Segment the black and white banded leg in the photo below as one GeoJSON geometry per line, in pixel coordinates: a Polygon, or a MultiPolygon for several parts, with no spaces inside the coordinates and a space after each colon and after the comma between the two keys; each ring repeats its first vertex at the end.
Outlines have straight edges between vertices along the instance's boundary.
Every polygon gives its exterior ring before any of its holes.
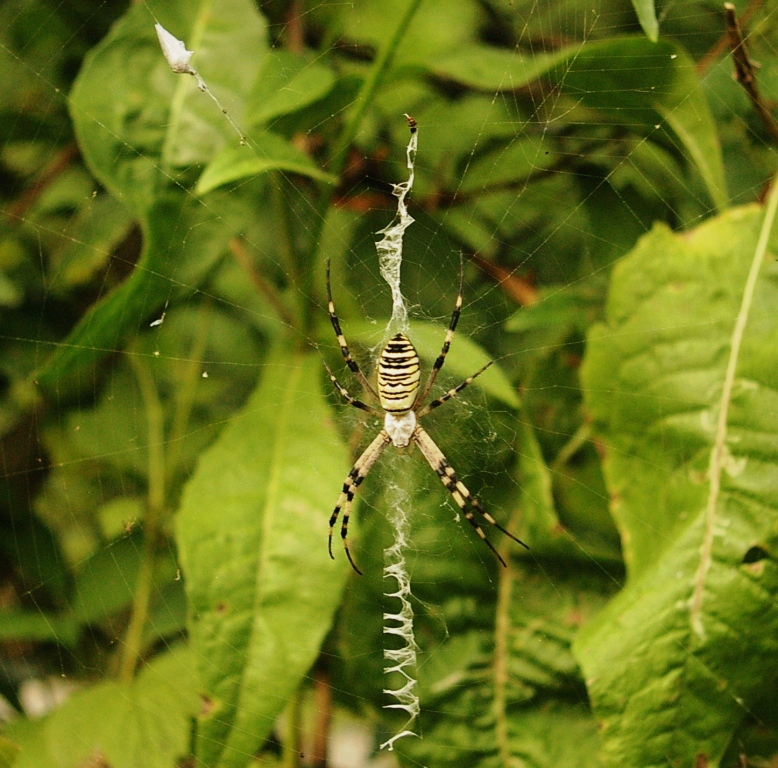
{"type": "Polygon", "coordinates": [[[373,407],[351,396],[342,384],[337,379],[325,361],[323,362],[331,381],[340,394],[348,403],[348,404],[374,415],[380,415],[379,411],[373,407]]]}
{"type": "Polygon", "coordinates": [[[431,411],[454,397],[490,367],[494,362],[490,361],[471,376],[455,387],[449,390],[439,398],[432,401],[420,410],[417,415],[419,419],[431,411]]]}
{"type": "Polygon", "coordinates": [[[363,575],[352,558],[347,541],[349,516],[351,511],[351,506],[357,489],[387,446],[391,443],[391,439],[384,429],[379,434],[360,456],[344,481],[343,488],[329,521],[329,556],[334,559],[332,551],[332,537],[335,524],[342,508],[343,514],[341,529],[341,536],[347,557],[352,567],[358,574],[363,575]]]}
{"type": "Polygon", "coordinates": [[[412,439],[418,445],[420,450],[464,514],[466,519],[480,537],[494,553],[503,566],[507,567],[504,559],[489,540],[473,514],[473,509],[487,522],[518,543],[528,549],[527,545],[504,528],[488,513],[484,509],[478,500],[472,496],[466,486],[459,480],[455,471],[437,445],[422,427],[417,426],[412,439]]]}
{"type": "Polygon", "coordinates": [[[328,302],[328,310],[331,322],[339,345],[345,361],[351,371],[358,379],[366,391],[370,393],[374,398],[378,399],[378,395],[365,376],[352,356],[347,343],[341,329],[339,321],[335,309],[331,291],[330,270],[330,262],[328,259],[326,267],[326,282],[328,302]]]}
{"type": "Polygon", "coordinates": [[[437,377],[444,364],[446,356],[450,348],[460,316],[463,300],[464,267],[462,258],[460,254],[460,280],[459,289],[450,323],[446,333],[441,351],[434,363],[431,371],[423,390],[418,398],[418,402],[422,403],[430,392],[437,377]]]}

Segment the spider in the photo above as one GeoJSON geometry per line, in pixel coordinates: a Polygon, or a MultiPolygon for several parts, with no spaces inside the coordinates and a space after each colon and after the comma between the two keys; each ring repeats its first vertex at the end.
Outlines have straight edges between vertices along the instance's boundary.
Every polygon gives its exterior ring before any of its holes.
{"type": "Polygon", "coordinates": [[[415,443],[478,535],[492,551],[504,567],[506,562],[487,537],[474,516],[474,512],[517,543],[528,549],[527,545],[504,528],[488,513],[460,480],[443,453],[418,421],[427,414],[455,396],[492,365],[492,360],[457,386],[425,405],[425,401],[443,365],[456,329],[462,306],[463,271],[461,267],[459,292],[441,351],[434,364],[421,393],[419,357],[413,344],[404,333],[397,333],[388,341],[379,358],[377,374],[377,391],[371,385],[350,352],[335,311],[331,289],[329,260],[325,271],[330,319],[346,364],[372,398],[378,402],[380,410],[351,396],[324,362],[331,381],[342,397],[351,405],[376,416],[384,416],[384,427],[357,460],[344,482],[342,491],[329,521],[329,555],[334,559],[332,548],[333,529],[342,509],[341,537],[347,557],[353,569],[362,576],[351,555],[347,538],[348,525],[352,502],[357,489],[390,442],[400,450],[407,448],[411,442],[415,443]]]}

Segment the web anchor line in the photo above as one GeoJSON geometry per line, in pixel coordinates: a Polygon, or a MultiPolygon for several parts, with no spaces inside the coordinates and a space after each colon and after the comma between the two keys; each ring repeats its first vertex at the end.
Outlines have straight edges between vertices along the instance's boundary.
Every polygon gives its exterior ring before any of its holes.
{"type": "Polygon", "coordinates": [[[189,74],[195,78],[199,89],[210,97],[222,113],[231,126],[239,136],[241,146],[247,145],[247,138],[230,116],[219,100],[210,89],[205,81],[196,69],[191,65],[190,61],[194,52],[186,49],[185,43],[174,36],[160,24],[156,21],[155,29],[162,52],[172,71],[177,74],[189,74]]]}

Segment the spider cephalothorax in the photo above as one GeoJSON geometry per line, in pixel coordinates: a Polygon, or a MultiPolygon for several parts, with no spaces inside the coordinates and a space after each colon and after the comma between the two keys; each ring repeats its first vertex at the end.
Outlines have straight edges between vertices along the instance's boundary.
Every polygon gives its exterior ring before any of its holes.
{"type": "Polygon", "coordinates": [[[459,479],[440,449],[418,422],[425,415],[456,395],[490,366],[490,362],[456,387],[424,406],[425,401],[442,367],[453,337],[462,307],[462,280],[449,327],[440,353],[435,362],[421,394],[419,357],[410,339],[403,333],[397,333],[388,341],[379,358],[377,377],[377,391],[372,387],[351,355],[336,314],[331,292],[329,261],[327,275],[328,311],[345,361],[365,389],[379,404],[380,410],[352,397],[327,367],[332,383],[349,404],[375,415],[384,415],[384,427],[360,456],[345,480],[342,491],[329,522],[329,552],[332,557],[332,537],[334,526],[342,508],[343,514],[341,534],[347,556],[354,570],[361,574],[353,560],[348,546],[347,535],[351,506],[356,490],[389,443],[402,450],[413,441],[446,487],[470,524],[505,567],[505,561],[488,539],[474,516],[474,512],[522,546],[527,546],[495,521],[459,479]]]}

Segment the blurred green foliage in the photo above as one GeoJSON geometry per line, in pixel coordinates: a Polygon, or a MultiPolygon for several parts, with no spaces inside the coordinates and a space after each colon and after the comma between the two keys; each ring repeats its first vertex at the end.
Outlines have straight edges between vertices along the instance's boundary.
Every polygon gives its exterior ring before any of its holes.
{"type": "MultiPolygon", "coordinates": [[[[412,499],[411,572],[419,656],[420,738],[400,740],[392,757],[402,766],[767,766],[778,760],[776,689],[778,487],[775,235],[761,204],[777,164],[770,134],[732,74],[722,11],[710,2],[463,0],[334,3],[234,0],[51,3],[44,0],[9,0],[0,6],[0,592],[0,688],[11,721],[0,739],[0,767],[321,765],[331,717],[358,723],[377,747],[403,724],[385,697],[383,613],[394,609],[381,576],[392,480],[398,478],[412,499]],[[411,334],[426,369],[438,353],[457,292],[460,252],[465,259],[463,317],[439,383],[448,389],[492,358],[497,365],[425,422],[456,470],[495,517],[532,547],[527,553],[487,532],[510,565],[504,570],[463,522],[421,456],[388,451],[363,486],[349,535],[365,577],[354,577],[340,548],[326,556],[327,521],[350,465],[379,427],[339,403],[323,370],[323,355],[353,395],[362,397],[340,358],[325,307],[324,264],[331,259],[335,300],[348,343],[367,372],[391,307],[373,243],[395,213],[389,185],[405,179],[406,112],[419,123],[419,148],[403,265],[403,290],[412,308],[411,334]],[[160,53],[155,20],[187,44],[195,67],[247,141],[189,76],[173,74],[160,53]],[[48,681],[48,715],[35,719],[29,692],[34,681],[48,681]],[[744,305],[746,274],[759,265],[753,301],[744,305]]],[[[778,16],[769,3],[736,4],[766,107],[778,97],[778,16]]]]}

